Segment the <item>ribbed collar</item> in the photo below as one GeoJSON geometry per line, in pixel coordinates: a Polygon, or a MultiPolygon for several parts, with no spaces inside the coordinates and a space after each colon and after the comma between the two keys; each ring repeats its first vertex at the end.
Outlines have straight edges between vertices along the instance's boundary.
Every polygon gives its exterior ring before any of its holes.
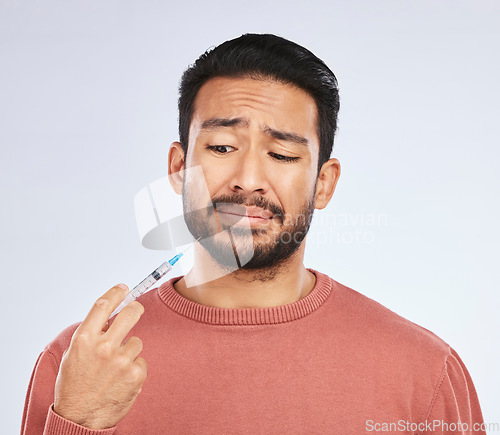
{"type": "Polygon", "coordinates": [[[182,277],[175,277],[161,285],[158,290],[159,296],[167,306],[176,312],[188,318],[204,323],[218,325],[256,325],[275,324],[289,322],[302,318],[315,310],[325,301],[332,291],[332,280],[326,275],[311,269],[307,269],[316,275],[316,284],[310,293],[305,297],[293,303],[281,306],[262,308],[223,308],[206,306],[187,299],[178,293],[172,285],[182,277]]]}

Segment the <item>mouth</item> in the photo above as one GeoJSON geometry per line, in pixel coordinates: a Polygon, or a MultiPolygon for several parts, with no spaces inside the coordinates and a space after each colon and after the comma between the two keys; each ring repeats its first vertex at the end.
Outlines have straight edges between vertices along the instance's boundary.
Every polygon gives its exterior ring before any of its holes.
{"type": "Polygon", "coordinates": [[[226,215],[234,220],[238,221],[243,218],[247,218],[250,224],[261,223],[267,223],[272,220],[273,213],[258,207],[247,207],[242,205],[236,204],[231,204],[224,203],[220,204],[216,204],[216,208],[217,212],[223,215],[226,215]]]}

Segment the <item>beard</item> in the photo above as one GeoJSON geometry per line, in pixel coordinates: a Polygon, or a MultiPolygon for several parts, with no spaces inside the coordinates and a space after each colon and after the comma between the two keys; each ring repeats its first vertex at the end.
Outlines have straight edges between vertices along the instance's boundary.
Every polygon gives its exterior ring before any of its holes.
{"type": "MultiPolygon", "coordinates": [[[[261,196],[248,198],[238,194],[228,195],[222,195],[211,198],[210,203],[203,208],[197,208],[192,194],[190,194],[184,182],[183,187],[183,199],[184,219],[189,230],[194,238],[198,240],[220,267],[229,273],[239,269],[249,271],[253,271],[275,269],[284,264],[300,247],[309,230],[314,210],[314,200],[316,189],[312,195],[303,205],[299,213],[295,215],[287,215],[284,209],[261,196]],[[270,226],[253,228],[248,225],[221,225],[217,217],[217,208],[227,204],[258,207],[273,213],[272,219],[280,227],[277,232],[270,226]]],[[[236,216],[234,223],[245,218],[236,216]]]]}

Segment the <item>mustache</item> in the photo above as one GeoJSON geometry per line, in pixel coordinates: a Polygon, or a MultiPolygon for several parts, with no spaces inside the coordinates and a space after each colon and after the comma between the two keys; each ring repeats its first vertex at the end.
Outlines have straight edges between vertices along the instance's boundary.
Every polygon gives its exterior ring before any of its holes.
{"type": "Polygon", "coordinates": [[[261,196],[248,198],[238,194],[226,195],[228,194],[215,197],[211,199],[214,209],[216,209],[218,204],[235,204],[250,207],[258,207],[273,213],[273,218],[277,218],[282,220],[285,213],[284,209],[268,200],[268,199],[261,196]]]}

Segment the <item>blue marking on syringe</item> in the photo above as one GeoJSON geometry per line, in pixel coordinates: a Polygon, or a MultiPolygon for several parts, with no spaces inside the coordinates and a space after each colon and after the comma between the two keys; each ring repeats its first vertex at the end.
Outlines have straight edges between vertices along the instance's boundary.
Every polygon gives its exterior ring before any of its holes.
{"type": "Polygon", "coordinates": [[[182,252],[176,255],[167,262],[172,266],[181,258],[184,253],[182,252]]]}

